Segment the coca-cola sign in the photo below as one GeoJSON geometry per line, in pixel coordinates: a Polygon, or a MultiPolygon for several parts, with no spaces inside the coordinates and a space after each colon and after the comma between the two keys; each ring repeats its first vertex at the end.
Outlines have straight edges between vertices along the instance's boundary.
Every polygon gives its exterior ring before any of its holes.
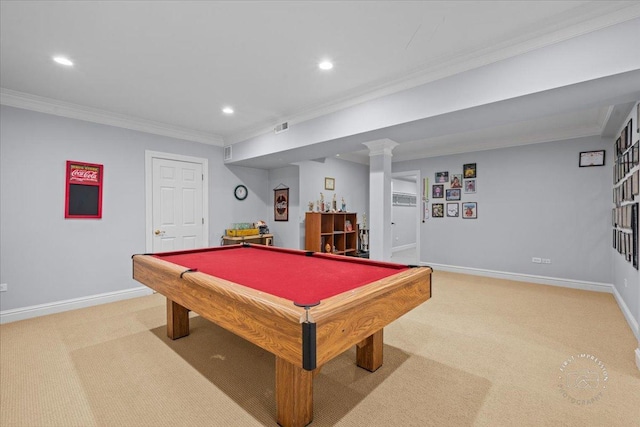
{"type": "Polygon", "coordinates": [[[102,196],[104,177],[104,172],[103,165],[68,160],[66,163],[66,173],[65,179],[66,183],[65,198],[65,218],[72,219],[98,219],[102,218],[102,196]]]}
{"type": "Polygon", "coordinates": [[[95,183],[99,183],[99,168],[95,167],[83,165],[71,165],[70,171],[69,182],[95,183]]]}

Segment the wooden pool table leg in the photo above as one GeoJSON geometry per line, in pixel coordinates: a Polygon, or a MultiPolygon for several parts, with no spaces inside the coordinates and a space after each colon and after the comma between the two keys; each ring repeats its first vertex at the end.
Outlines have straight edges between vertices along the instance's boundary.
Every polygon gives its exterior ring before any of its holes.
{"type": "Polygon", "coordinates": [[[189,310],[177,303],[167,298],[167,334],[170,339],[174,340],[189,335],[189,310]]]}
{"type": "Polygon", "coordinates": [[[378,369],[383,364],[383,329],[379,330],[359,343],[357,344],[356,357],[357,365],[360,367],[372,372],[378,369]]]}
{"type": "Polygon", "coordinates": [[[276,393],[276,411],[277,421],[280,426],[287,427],[302,427],[308,425],[313,419],[313,381],[314,371],[308,371],[296,366],[277,356],[276,357],[276,379],[275,383],[276,393]]]}

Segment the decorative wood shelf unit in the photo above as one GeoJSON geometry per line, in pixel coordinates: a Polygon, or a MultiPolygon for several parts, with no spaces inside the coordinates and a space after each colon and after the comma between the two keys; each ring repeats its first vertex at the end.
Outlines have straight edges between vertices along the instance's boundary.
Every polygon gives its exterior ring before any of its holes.
{"type": "Polygon", "coordinates": [[[332,253],[350,256],[356,256],[358,245],[357,214],[343,212],[333,213],[307,212],[305,223],[305,250],[317,252],[326,252],[326,245],[328,244],[332,253]]]}

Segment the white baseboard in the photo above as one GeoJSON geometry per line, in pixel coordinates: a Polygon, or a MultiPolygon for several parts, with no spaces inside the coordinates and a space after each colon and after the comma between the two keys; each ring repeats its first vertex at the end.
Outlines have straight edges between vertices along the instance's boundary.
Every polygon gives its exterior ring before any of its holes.
{"type": "Polygon", "coordinates": [[[639,346],[635,351],[635,357],[636,365],[639,371],[640,369],[640,343],[639,341],[639,346]]]}
{"type": "Polygon", "coordinates": [[[402,246],[393,247],[392,249],[392,253],[395,252],[416,248],[416,243],[412,243],[414,244],[400,245],[402,246]]]}
{"type": "Polygon", "coordinates": [[[631,313],[630,309],[626,304],[621,296],[618,292],[614,286],[613,290],[613,294],[624,316],[632,330],[640,346],[640,327],[638,323],[631,313]]]}
{"type": "Polygon", "coordinates": [[[519,281],[571,288],[585,290],[609,293],[613,293],[614,285],[607,283],[593,282],[543,276],[506,272],[491,270],[466,267],[455,266],[440,264],[432,264],[422,262],[419,264],[429,266],[437,270],[495,278],[519,281]]]}
{"type": "Polygon", "coordinates": [[[113,302],[142,296],[149,295],[153,293],[151,289],[144,286],[134,288],[95,295],[43,304],[8,310],[0,311],[0,324],[51,314],[113,302]]]}

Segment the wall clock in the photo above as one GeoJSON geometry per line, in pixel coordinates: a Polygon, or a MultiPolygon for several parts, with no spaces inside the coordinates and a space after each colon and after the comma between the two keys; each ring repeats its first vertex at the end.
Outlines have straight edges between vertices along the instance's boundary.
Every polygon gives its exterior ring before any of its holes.
{"type": "Polygon", "coordinates": [[[234,194],[237,200],[242,200],[246,199],[248,195],[248,191],[245,185],[239,185],[235,187],[234,194]]]}

